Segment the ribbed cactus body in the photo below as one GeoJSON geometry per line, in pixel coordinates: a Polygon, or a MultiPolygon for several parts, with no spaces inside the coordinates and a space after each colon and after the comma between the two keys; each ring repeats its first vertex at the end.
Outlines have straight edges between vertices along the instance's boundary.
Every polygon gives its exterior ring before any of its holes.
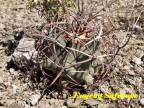
{"type": "Polygon", "coordinates": [[[61,68],[57,66],[66,67],[64,68],[69,67],[66,69],[65,74],[67,74],[76,80],[80,82],[85,82],[89,84],[92,84],[93,82],[93,78],[95,71],[96,73],[97,64],[96,60],[91,60],[85,63],[81,63],[77,65],[72,66],[70,65],[72,65],[79,62],[86,60],[89,58],[87,55],[80,53],[83,52],[87,54],[92,56],[91,52],[92,53],[96,53],[95,52],[97,48],[98,44],[97,45],[92,42],[93,43],[88,44],[89,49],[88,51],[87,47],[81,45],[80,42],[74,43],[73,43],[70,41],[65,40],[67,39],[61,38],[60,37],[56,40],[63,46],[61,46],[57,44],[52,44],[51,48],[52,50],[48,51],[50,52],[46,54],[47,56],[48,57],[44,60],[43,61],[43,67],[45,68],[52,69],[56,69],[61,68]],[[67,47],[72,48],[78,50],[82,52],[80,52],[71,50],[66,48],[67,47]],[[89,51],[90,50],[92,51],[89,51]]]}

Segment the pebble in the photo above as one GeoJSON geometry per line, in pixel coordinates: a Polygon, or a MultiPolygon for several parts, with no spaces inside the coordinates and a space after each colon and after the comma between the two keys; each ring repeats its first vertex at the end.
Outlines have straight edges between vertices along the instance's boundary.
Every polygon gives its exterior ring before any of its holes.
{"type": "Polygon", "coordinates": [[[6,63],[0,63],[0,68],[4,68],[8,65],[6,63]]]}
{"type": "Polygon", "coordinates": [[[99,88],[102,93],[107,93],[109,91],[109,87],[106,85],[101,85],[99,88]]]}
{"type": "Polygon", "coordinates": [[[120,88],[119,91],[120,94],[126,94],[126,91],[124,89],[120,88]]]}
{"type": "Polygon", "coordinates": [[[58,92],[53,92],[52,95],[55,99],[58,97],[58,92]]]}
{"type": "Polygon", "coordinates": [[[140,103],[143,107],[144,105],[144,98],[140,99],[140,103]]]}
{"type": "MultiPolygon", "coordinates": [[[[7,105],[9,106],[13,106],[11,105],[13,104],[17,101],[14,99],[9,99],[7,100],[6,101],[7,105]]],[[[11,108],[12,108],[13,107],[11,107],[11,108]]]]}
{"type": "Polygon", "coordinates": [[[26,104],[25,103],[25,108],[30,108],[30,105],[26,104]]]}
{"type": "Polygon", "coordinates": [[[63,106],[60,108],[69,108],[67,106],[63,106]]]}
{"type": "Polygon", "coordinates": [[[84,102],[91,106],[93,106],[99,104],[100,104],[100,100],[99,102],[98,100],[91,98],[88,99],[84,102]]]}
{"type": "Polygon", "coordinates": [[[18,86],[16,85],[12,85],[13,89],[13,94],[16,94],[18,89],[18,86]]]}
{"type": "Polygon", "coordinates": [[[143,30],[141,26],[137,25],[135,25],[134,28],[134,34],[138,35],[142,33],[142,29],[143,30]]]}
{"type": "Polygon", "coordinates": [[[0,79],[0,84],[2,84],[4,80],[1,76],[0,79]]]}
{"type": "Polygon", "coordinates": [[[135,75],[135,72],[132,70],[131,69],[130,65],[125,65],[124,68],[127,72],[129,75],[135,75]]]}
{"type": "Polygon", "coordinates": [[[97,108],[108,108],[109,106],[109,104],[99,104],[97,108]]]}
{"type": "Polygon", "coordinates": [[[133,94],[134,92],[134,90],[132,86],[128,88],[126,85],[122,84],[123,89],[127,92],[125,93],[129,93],[133,94]]]}
{"type": "Polygon", "coordinates": [[[57,99],[51,98],[49,102],[49,104],[53,106],[54,104],[55,107],[59,107],[63,106],[64,101],[63,100],[59,100],[57,99]]]}
{"type": "Polygon", "coordinates": [[[32,95],[30,100],[32,101],[30,102],[32,106],[36,105],[38,102],[40,98],[40,95],[32,95]]]}
{"type": "Polygon", "coordinates": [[[2,48],[4,47],[0,46],[0,50],[4,49],[2,48]]]}
{"type": "Polygon", "coordinates": [[[1,23],[0,24],[0,30],[3,30],[5,27],[5,25],[1,23]]]}
{"type": "Polygon", "coordinates": [[[77,98],[74,102],[74,99],[69,98],[66,103],[67,103],[67,106],[71,108],[72,107],[79,107],[80,105],[83,101],[83,99],[79,98],[77,98]]]}
{"type": "Polygon", "coordinates": [[[143,63],[141,59],[142,58],[137,58],[136,56],[133,60],[133,62],[137,64],[137,65],[141,65],[143,63]]]}
{"type": "Polygon", "coordinates": [[[13,73],[15,70],[12,68],[10,68],[9,71],[11,73],[13,73]]]}
{"type": "Polygon", "coordinates": [[[51,105],[58,101],[59,100],[53,98],[49,100],[51,101],[49,102],[50,104],[51,105]]]}

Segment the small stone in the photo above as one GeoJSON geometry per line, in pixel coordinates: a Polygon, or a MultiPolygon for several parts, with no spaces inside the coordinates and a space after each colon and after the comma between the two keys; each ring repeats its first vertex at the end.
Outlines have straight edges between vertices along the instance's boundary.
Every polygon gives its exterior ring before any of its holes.
{"type": "Polygon", "coordinates": [[[53,104],[56,108],[56,106],[59,107],[63,106],[64,101],[63,100],[59,100],[57,99],[51,98],[49,102],[49,104],[53,106],[53,104]]]}
{"type": "Polygon", "coordinates": [[[120,88],[119,93],[122,94],[126,94],[126,91],[124,89],[120,88]]]}
{"type": "Polygon", "coordinates": [[[88,99],[84,102],[91,106],[96,105],[101,103],[97,100],[92,98],[90,98],[88,99]]]}
{"type": "Polygon", "coordinates": [[[2,48],[4,47],[0,46],[0,50],[4,49],[2,48]]]}
{"type": "Polygon", "coordinates": [[[103,93],[107,93],[109,91],[109,87],[105,85],[101,85],[103,86],[100,86],[100,91],[103,93]]]}
{"type": "Polygon", "coordinates": [[[126,76],[125,81],[133,85],[136,85],[136,83],[135,79],[131,79],[127,77],[126,76]]]}
{"type": "Polygon", "coordinates": [[[2,68],[2,64],[0,64],[0,68],[2,68]]]}
{"type": "Polygon", "coordinates": [[[143,68],[142,66],[135,65],[134,68],[135,72],[139,74],[142,74],[144,69],[143,68]]]}
{"type": "Polygon", "coordinates": [[[52,95],[55,99],[58,97],[58,92],[53,92],[52,95]]]}
{"type": "Polygon", "coordinates": [[[30,100],[31,100],[31,105],[33,105],[33,106],[37,104],[40,98],[40,95],[32,95],[32,96],[30,100]]]}
{"type": "MultiPolygon", "coordinates": [[[[0,97],[4,96],[8,93],[5,92],[0,92],[0,97]]],[[[0,89],[1,89],[1,88],[0,87],[0,89]]]]}
{"type": "Polygon", "coordinates": [[[9,71],[11,73],[13,73],[15,70],[12,68],[10,68],[9,71]]]}
{"type": "Polygon", "coordinates": [[[78,97],[75,101],[73,98],[69,98],[66,103],[67,103],[67,106],[70,107],[79,107],[80,105],[83,101],[83,99],[79,98],[78,97]]]}
{"type": "Polygon", "coordinates": [[[69,108],[67,106],[63,106],[60,108],[69,108]]]}
{"type": "Polygon", "coordinates": [[[5,68],[7,66],[6,63],[0,63],[0,68],[5,68]]]}
{"type": "Polygon", "coordinates": [[[109,106],[109,104],[99,104],[97,108],[108,108],[109,106]]]}
{"type": "Polygon", "coordinates": [[[43,31],[42,29],[42,32],[48,34],[48,30],[44,29],[43,31]]]}
{"type": "Polygon", "coordinates": [[[14,99],[8,99],[6,102],[8,106],[10,106],[16,102],[16,100],[14,99]]]}
{"type": "Polygon", "coordinates": [[[129,75],[133,75],[134,77],[135,73],[133,70],[129,70],[128,73],[129,75]]]}
{"type": "Polygon", "coordinates": [[[127,92],[125,93],[131,93],[131,94],[135,92],[132,90],[134,90],[132,86],[128,88],[126,85],[122,84],[123,89],[127,92]]]}
{"type": "Polygon", "coordinates": [[[30,105],[26,104],[25,103],[25,108],[30,108],[30,105]]]}
{"type": "Polygon", "coordinates": [[[142,77],[137,77],[136,80],[136,84],[142,85],[142,81],[143,81],[142,77]]]}
{"type": "Polygon", "coordinates": [[[135,25],[134,28],[134,34],[138,35],[142,33],[142,29],[143,30],[141,26],[137,25],[135,25]]]}
{"type": "Polygon", "coordinates": [[[22,64],[18,66],[20,67],[24,65],[28,66],[26,65],[28,65],[28,60],[31,59],[33,63],[34,61],[35,63],[35,60],[37,56],[37,51],[35,49],[35,40],[31,38],[27,38],[25,37],[20,40],[18,45],[11,57],[11,58],[13,61],[19,63],[17,64],[22,64]]]}
{"type": "Polygon", "coordinates": [[[140,103],[143,107],[144,105],[144,98],[140,99],[140,103]]]}
{"type": "Polygon", "coordinates": [[[124,68],[127,72],[129,75],[135,75],[135,72],[132,70],[131,69],[130,65],[125,65],[124,68]]]}
{"type": "Polygon", "coordinates": [[[1,23],[0,24],[0,31],[4,29],[5,27],[5,25],[1,23]]]}
{"type": "Polygon", "coordinates": [[[130,70],[130,66],[127,65],[123,67],[125,68],[123,69],[130,70]]]}
{"type": "Polygon", "coordinates": [[[16,94],[18,89],[18,86],[16,85],[12,85],[13,89],[13,94],[16,94]]]}
{"type": "Polygon", "coordinates": [[[7,81],[3,83],[5,84],[3,85],[10,86],[11,84],[11,82],[7,81]]]}
{"type": "Polygon", "coordinates": [[[1,76],[0,79],[0,84],[2,84],[4,80],[1,76]]]}
{"type": "Polygon", "coordinates": [[[53,105],[56,101],[57,103],[57,99],[52,98],[52,100],[51,98],[49,103],[51,104],[49,105],[53,105]]]}
{"type": "Polygon", "coordinates": [[[141,59],[142,58],[137,58],[136,56],[133,60],[133,62],[137,64],[137,65],[141,65],[143,63],[141,59]]]}

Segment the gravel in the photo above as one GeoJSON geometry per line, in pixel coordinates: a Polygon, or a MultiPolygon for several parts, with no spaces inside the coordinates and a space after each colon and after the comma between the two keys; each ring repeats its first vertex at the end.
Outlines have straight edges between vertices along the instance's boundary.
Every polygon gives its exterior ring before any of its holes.
{"type": "MultiPolygon", "coordinates": [[[[48,98],[44,97],[39,101],[41,95],[38,93],[42,92],[38,88],[32,89],[32,83],[28,79],[22,80],[25,79],[21,75],[20,71],[13,69],[12,67],[9,69],[6,68],[7,63],[10,59],[10,56],[7,56],[6,52],[8,51],[6,45],[3,45],[9,41],[9,40],[13,41],[20,36],[23,30],[24,34],[30,27],[43,24],[46,22],[33,10],[29,11],[25,9],[25,5],[23,0],[0,0],[0,29],[0,61],[1,59],[0,66],[0,102],[1,108],[56,108],[79,107],[86,107],[91,105],[95,107],[96,104],[100,104],[97,106],[100,108],[108,107],[109,104],[115,107],[128,107],[128,103],[125,99],[123,100],[114,101],[110,99],[104,100],[100,103],[95,100],[93,105],[89,100],[86,104],[83,99],[78,99],[73,103],[74,99],[70,98],[69,93],[68,95],[69,97],[65,99],[57,99],[57,92],[55,96],[47,95],[48,98]],[[56,97],[54,98],[51,97],[56,97]]],[[[136,26],[136,36],[131,39],[128,45],[119,52],[119,55],[117,55],[115,61],[113,61],[111,65],[112,67],[111,72],[108,72],[108,75],[96,83],[96,87],[95,91],[102,92],[103,94],[107,92],[120,93],[137,93],[140,97],[144,97],[144,89],[143,91],[144,85],[143,81],[144,75],[144,68],[143,64],[144,60],[144,38],[141,32],[143,26],[136,26]]],[[[132,99],[129,108],[142,108],[144,105],[144,98],[139,99],[132,99]]],[[[125,37],[124,36],[128,33],[121,31],[114,34],[123,40],[119,41],[122,42],[125,37]]],[[[53,92],[57,90],[52,90],[53,92]]],[[[143,8],[140,10],[144,10],[143,8]]]]}

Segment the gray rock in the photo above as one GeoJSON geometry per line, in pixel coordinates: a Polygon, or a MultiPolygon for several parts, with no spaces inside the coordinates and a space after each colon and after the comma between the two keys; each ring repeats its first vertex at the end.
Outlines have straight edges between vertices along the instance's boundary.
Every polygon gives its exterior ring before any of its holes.
{"type": "Polygon", "coordinates": [[[19,65],[19,67],[23,66],[27,66],[28,65],[28,61],[31,59],[34,63],[36,58],[37,52],[35,48],[35,40],[31,38],[30,38],[25,37],[21,39],[17,47],[11,57],[11,59],[19,65]]]}

